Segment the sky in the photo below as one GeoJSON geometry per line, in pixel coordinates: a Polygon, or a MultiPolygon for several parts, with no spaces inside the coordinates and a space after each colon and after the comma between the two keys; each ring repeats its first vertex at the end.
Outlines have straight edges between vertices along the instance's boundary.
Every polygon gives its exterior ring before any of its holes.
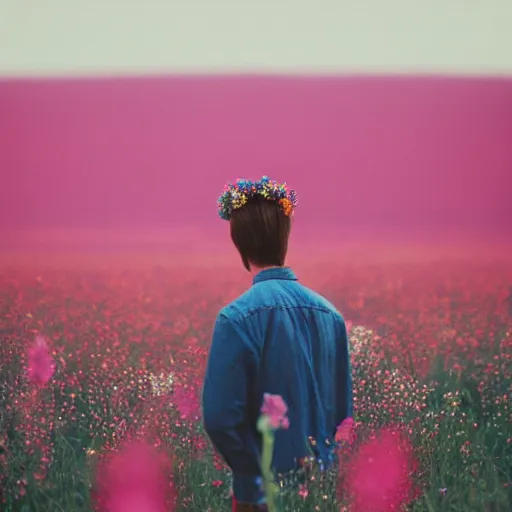
{"type": "Polygon", "coordinates": [[[300,204],[295,217],[296,230],[304,234],[323,233],[391,232],[400,234],[466,231],[501,236],[509,234],[512,215],[512,152],[510,138],[512,131],[512,79],[428,77],[325,77],[215,76],[189,77],[163,76],[130,78],[16,79],[0,81],[0,158],[3,184],[0,188],[0,228],[6,232],[35,229],[148,231],[164,229],[197,229],[216,234],[225,227],[216,214],[216,200],[225,182],[241,177],[256,179],[264,175],[287,183],[299,193],[300,204]]]}

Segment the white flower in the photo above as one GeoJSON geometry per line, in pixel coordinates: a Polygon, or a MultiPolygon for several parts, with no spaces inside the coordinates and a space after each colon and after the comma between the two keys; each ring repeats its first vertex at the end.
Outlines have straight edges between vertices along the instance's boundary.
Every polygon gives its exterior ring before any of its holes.
{"type": "Polygon", "coordinates": [[[171,393],[173,388],[174,380],[174,373],[171,372],[167,375],[161,372],[158,376],[152,373],[149,374],[149,379],[151,386],[153,395],[158,396],[171,393]]]}
{"type": "Polygon", "coordinates": [[[353,327],[350,331],[349,336],[349,349],[352,354],[357,354],[366,348],[370,346],[373,339],[374,335],[373,331],[361,325],[353,327]]]}

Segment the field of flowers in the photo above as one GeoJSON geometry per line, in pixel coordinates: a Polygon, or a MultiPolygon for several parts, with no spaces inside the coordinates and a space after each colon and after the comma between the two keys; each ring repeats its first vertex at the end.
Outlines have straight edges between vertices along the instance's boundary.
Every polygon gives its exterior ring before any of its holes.
{"type": "MultiPolygon", "coordinates": [[[[105,262],[94,260],[62,263],[42,260],[29,263],[3,262],[0,272],[0,510],[8,512],[85,512],[101,506],[102,498],[131,481],[145,487],[155,503],[138,509],[150,512],[163,510],[230,511],[229,474],[211,449],[201,427],[199,399],[212,325],[219,308],[240,293],[251,282],[240,268],[209,267],[199,263],[135,261],[105,262]],[[146,442],[119,454],[117,448],[135,437],[146,442]]],[[[406,473],[408,492],[400,497],[409,511],[512,511],[512,264],[446,260],[430,262],[333,263],[314,266],[305,262],[294,267],[302,282],[318,290],[335,303],[346,318],[350,333],[354,378],[355,418],[354,440],[342,449],[340,475],[311,475],[298,491],[282,497],[285,510],[321,511],[356,510],[358,504],[348,505],[354,496],[345,489],[371,493],[393,463],[368,446],[381,429],[391,424],[412,442],[415,466],[406,473]],[[354,462],[361,471],[344,471],[354,462]],[[364,475],[365,483],[351,481],[364,475]]],[[[398,509],[391,501],[384,510],[398,509]]]]}

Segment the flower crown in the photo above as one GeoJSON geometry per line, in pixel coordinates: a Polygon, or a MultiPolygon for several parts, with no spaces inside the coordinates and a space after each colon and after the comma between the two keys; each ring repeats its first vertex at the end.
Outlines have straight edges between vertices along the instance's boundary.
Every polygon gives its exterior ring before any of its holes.
{"type": "Polygon", "coordinates": [[[258,197],[277,202],[286,216],[292,216],[298,204],[296,192],[288,187],[286,183],[280,184],[264,175],[261,180],[254,182],[242,179],[237,179],[235,184],[227,184],[217,202],[219,216],[224,220],[230,221],[233,211],[242,207],[251,199],[258,197]]]}

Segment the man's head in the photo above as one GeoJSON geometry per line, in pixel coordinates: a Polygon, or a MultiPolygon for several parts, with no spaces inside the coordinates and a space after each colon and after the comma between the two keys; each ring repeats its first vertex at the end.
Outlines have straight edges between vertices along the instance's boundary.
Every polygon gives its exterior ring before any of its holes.
{"type": "Polygon", "coordinates": [[[282,209],[278,203],[259,197],[251,198],[242,208],[233,211],[230,221],[230,229],[232,241],[239,252],[245,268],[249,271],[254,268],[261,268],[277,266],[284,266],[288,247],[288,241],[291,228],[291,218],[283,213],[282,209]]]}
{"type": "Polygon", "coordinates": [[[277,266],[284,266],[288,246],[288,242],[291,226],[291,218],[298,203],[297,196],[294,190],[289,188],[285,182],[281,184],[265,176],[260,180],[255,182],[240,179],[234,184],[227,184],[217,202],[219,217],[230,222],[231,237],[241,256],[244,266],[248,270],[277,266]]]}

